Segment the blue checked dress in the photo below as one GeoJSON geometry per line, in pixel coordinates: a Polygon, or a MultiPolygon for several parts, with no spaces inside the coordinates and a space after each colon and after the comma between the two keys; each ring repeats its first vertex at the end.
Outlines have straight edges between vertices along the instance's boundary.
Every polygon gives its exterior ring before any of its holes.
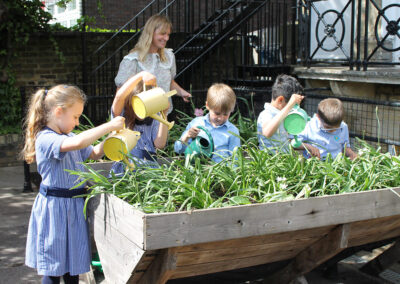
{"type": "MultiPolygon", "coordinates": [[[[29,223],[26,251],[26,265],[37,269],[39,275],[60,276],[69,272],[72,276],[88,272],[90,268],[91,255],[88,225],[83,215],[84,198],[66,198],[51,196],[46,197],[39,193],[34,202],[29,223]]],[[[42,177],[42,183],[52,188],[70,188],[77,184],[77,176],[69,174],[65,169],[85,171],[80,163],[86,160],[93,150],[92,146],[79,150],[67,152],[60,152],[60,148],[64,139],[75,134],[59,134],[46,127],[37,135],[36,146],[36,158],[38,171],[42,177]]]]}

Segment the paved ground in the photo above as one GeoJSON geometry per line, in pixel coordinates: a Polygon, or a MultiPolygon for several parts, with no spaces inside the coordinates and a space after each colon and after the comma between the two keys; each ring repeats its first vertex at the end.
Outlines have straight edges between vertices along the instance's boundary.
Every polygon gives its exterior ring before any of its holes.
{"type": "MultiPolygon", "coordinates": [[[[15,167],[0,168],[0,284],[17,283],[40,283],[41,279],[36,273],[36,271],[24,265],[24,260],[26,236],[31,207],[37,193],[36,191],[31,193],[23,193],[23,166],[15,167]]],[[[306,275],[305,279],[300,279],[299,283],[322,284],[335,284],[344,283],[351,284],[384,283],[400,283],[400,265],[398,265],[386,273],[395,273],[386,278],[391,280],[390,282],[359,273],[356,268],[367,261],[370,256],[366,253],[353,256],[347,260],[340,263],[339,268],[339,273],[330,279],[324,277],[321,271],[314,271],[306,275]]],[[[189,282],[178,282],[181,283],[222,283],[215,279],[198,278],[189,282]]],[[[96,278],[95,283],[106,283],[100,274],[95,274],[96,278]]],[[[87,275],[81,277],[80,283],[87,283],[87,275]]],[[[244,283],[261,283],[261,280],[245,281],[244,283]]],[[[228,282],[223,283],[239,283],[236,281],[228,282]]]]}

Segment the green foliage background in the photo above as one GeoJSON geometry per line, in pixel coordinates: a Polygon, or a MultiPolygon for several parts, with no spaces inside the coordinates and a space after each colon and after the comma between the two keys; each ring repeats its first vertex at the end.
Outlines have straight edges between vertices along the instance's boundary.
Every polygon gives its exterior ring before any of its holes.
{"type": "Polygon", "coordinates": [[[1,69],[0,84],[0,111],[2,115],[0,117],[0,134],[13,133],[17,133],[21,131],[21,103],[19,90],[15,85],[16,75],[13,71],[13,61],[18,56],[17,52],[17,48],[27,44],[32,33],[38,32],[49,31],[50,28],[48,23],[53,16],[42,9],[43,5],[39,0],[5,0],[0,3],[1,14],[0,15],[0,36],[2,40],[0,42],[0,65],[1,69]]]}

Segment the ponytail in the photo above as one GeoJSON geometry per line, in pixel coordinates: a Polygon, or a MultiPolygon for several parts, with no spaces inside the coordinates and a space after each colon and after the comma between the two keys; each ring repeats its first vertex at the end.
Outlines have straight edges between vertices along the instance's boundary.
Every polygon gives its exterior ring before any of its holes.
{"type": "Polygon", "coordinates": [[[35,149],[36,136],[47,124],[51,116],[52,111],[55,107],[59,106],[63,108],[68,108],[78,101],[85,103],[86,101],[86,95],[78,87],[70,85],[57,85],[49,90],[41,89],[36,92],[30,99],[28,111],[24,121],[25,135],[25,143],[21,155],[26,161],[28,163],[34,162],[36,154],[35,149]]]}
{"type": "Polygon", "coordinates": [[[24,121],[25,135],[25,143],[22,152],[23,157],[26,161],[29,164],[35,161],[35,146],[36,136],[39,131],[45,126],[47,122],[47,118],[44,101],[47,91],[44,89],[40,89],[30,99],[28,111],[26,117],[24,121]]]}

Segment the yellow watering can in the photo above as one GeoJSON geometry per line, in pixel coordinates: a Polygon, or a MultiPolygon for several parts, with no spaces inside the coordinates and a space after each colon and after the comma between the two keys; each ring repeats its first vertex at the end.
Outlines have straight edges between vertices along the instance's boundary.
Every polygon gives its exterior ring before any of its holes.
{"type": "Polygon", "coordinates": [[[137,143],[140,138],[140,132],[131,130],[126,128],[118,131],[114,133],[110,136],[106,138],[103,149],[105,154],[110,160],[117,161],[125,160],[128,153],[135,147],[137,143]]]}
{"type": "Polygon", "coordinates": [[[175,122],[168,122],[165,115],[162,111],[168,108],[169,104],[167,99],[178,92],[175,90],[165,93],[163,89],[159,87],[154,88],[146,91],[146,90],[132,97],[132,106],[135,113],[140,119],[145,119],[146,117],[150,117],[157,120],[162,123],[168,126],[168,130],[172,128],[175,122]],[[161,112],[161,117],[156,113],[161,112]]]}

